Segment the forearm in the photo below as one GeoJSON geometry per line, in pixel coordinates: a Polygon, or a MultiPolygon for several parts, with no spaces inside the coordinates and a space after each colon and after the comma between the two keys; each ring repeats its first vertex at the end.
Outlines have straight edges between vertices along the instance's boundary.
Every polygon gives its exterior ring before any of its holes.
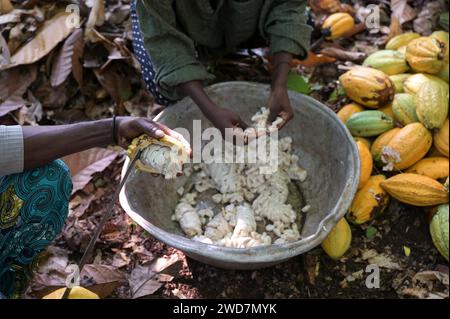
{"type": "Polygon", "coordinates": [[[290,65],[293,58],[292,54],[285,52],[278,52],[273,55],[272,60],[273,69],[271,90],[282,89],[287,89],[287,83],[288,75],[291,69],[290,65]]]}
{"type": "Polygon", "coordinates": [[[185,83],[184,83],[179,86],[182,92],[186,95],[192,98],[192,99],[198,106],[204,115],[209,118],[213,115],[214,109],[217,107],[213,101],[212,102],[204,90],[201,81],[190,81],[185,83]]]}
{"type": "Polygon", "coordinates": [[[38,167],[46,164],[54,160],[70,154],[78,152],[94,147],[102,147],[113,143],[112,123],[111,119],[58,126],[45,126],[23,127],[24,147],[24,169],[26,170],[38,167]]]}

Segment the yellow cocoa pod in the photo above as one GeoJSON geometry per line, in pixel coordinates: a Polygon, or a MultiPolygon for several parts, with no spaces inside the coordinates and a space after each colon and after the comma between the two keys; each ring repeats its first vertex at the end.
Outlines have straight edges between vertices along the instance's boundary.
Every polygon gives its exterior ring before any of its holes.
{"type": "Polygon", "coordinates": [[[346,13],[336,13],[329,16],[323,23],[322,28],[327,36],[327,39],[333,40],[344,36],[352,30],[354,26],[354,19],[350,14],[346,13]]]}
{"type": "Polygon", "coordinates": [[[445,60],[448,64],[449,60],[449,33],[445,31],[435,31],[429,36],[433,38],[434,38],[444,44],[445,48],[445,60]]]}
{"type": "MultiPolygon", "coordinates": [[[[71,290],[69,294],[68,299],[100,299],[98,295],[90,291],[89,290],[79,286],[74,286],[71,290]]],[[[43,297],[43,299],[62,299],[63,296],[67,288],[61,288],[43,297]]]]}
{"type": "Polygon", "coordinates": [[[385,114],[391,118],[394,118],[393,105],[392,103],[391,103],[379,108],[378,111],[379,111],[385,114]]]}
{"type": "Polygon", "coordinates": [[[407,46],[402,46],[404,47],[400,47],[397,51],[405,55],[406,58],[406,54],[407,46]]]}
{"type": "Polygon", "coordinates": [[[323,249],[327,254],[331,258],[336,260],[342,257],[346,253],[350,246],[352,238],[351,228],[345,218],[342,218],[331,231],[321,245],[323,249]]]}
{"type": "Polygon", "coordinates": [[[381,158],[382,152],[385,146],[389,145],[388,144],[401,129],[399,128],[394,128],[382,134],[376,138],[371,147],[371,153],[375,162],[378,164],[381,164],[381,158]]]}
{"type": "Polygon", "coordinates": [[[407,173],[403,173],[392,177],[382,182],[381,187],[391,196],[399,201],[410,205],[422,207],[448,203],[448,193],[444,186],[435,180],[429,177],[423,175],[407,173]]]}
{"type": "Polygon", "coordinates": [[[385,47],[388,50],[397,50],[408,45],[411,41],[420,37],[420,34],[411,32],[407,32],[409,33],[404,33],[396,36],[389,40],[385,47]]]}
{"type": "Polygon", "coordinates": [[[445,63],[445,57],[446,49],[444,44],[436,39],[431,37],[421,37],[411,41],[408,45],[406,51],[406,59],[413,70],[417,72],[421,72],[434,74],[439,72],[443,67],[445,63]]]}
{"type": "Polygon", "coordinates": [[[420,123],[416,122],[407,125],[400,130],[382,150],[382,160],[386,165],[384,169],[388,171],[395,169],[398,170],[402,170],[412,166],[420,160],[427,154],[431,147],[433,142],[432,134],[420,123]]]}
{"type": "Polygon", "coordinates": [[[345,92],[350,99],[369,108],[376,109],[392,102],[395,92],[394,84],[384,72],[371,68],[358,66],[343,74],[340,78],[340,82],[345,92]]]}
{"type": "Polygon", "coordinates": [[[431,80],[441,84],[442,85],[446,88],[448,93],[448,84],[444,81],[438,77],[426,74],[419,73],[409,76],[404,82],[404,92],[410,94],[415,95],[423,84],[431,80]]]}
{"type": "Polygon", "coordinates": [[[439,152],[447,157],[449,157],[449,119],[447,118],[440,130],[435,133],[434,136],[434,145],[435,147],[439,152]]]}
{"type": "Polygon", "coordinates": [[[446,82],[449,83],[449,64],[447,63],[440,72],[436,74],[437,76],[446,82]]]}
{"type": "Polygon", "coordinates": [[[432,81],[428,81],[421,86],[415,97],[416,110],[417,116],[421,123],[427,128],[431,130],[434,129],[439,129],[443,126],[448,114],[448,91],[443,88],[443,86],[436,82],[432,81]]]}
{"type": "Polygon", "coordinates": [[[359,182],[358,189],[361,189],[366,183],[369,179],[371,175],[373,168],[373,159],[371,153],[369,149],[365,144],[361,142],[356,142],[358,148],[360,161],[360,177],[359,182]]]}
{"type": "Polygon", "coordinates": [[[371,140],[367,139],[369,138],[359,137],[354,137],[354,139],[356,142],[360,142],[364,144],[366,147],[370,149],[372,144],[371,140]]]}
{"type": "Polygon", "coordinates": [[[390,79],[393,83],[395,87],[395,92],[398,93],[403,93],[404,91],[404,82],[405,82],[407,78],[411,76],[411,74],[407,73],[403,73],[405,74],[400,74],[392,75],[389,77],[390,79]]]}
{"type": "Polygon", "coordinates": [[[421,160],[414,165],[405,172],[410,173],[417,174],[427,176],[431,178],[436,180],[445,178],[449,176],[449,159],[445,157],[429,157],[421,160]]]}
{"type": "Polygon", "coordinates": [[[368,181],[363,188],[358,191],[354,199],[347,215],[347,219],[354,224],[362,224],[372,220],[386,209],[389,202],[389,197],[385,191],[380,186],[382,182],[386,180],[385,175],[376,175],[370,177],[368,181]]]}
{"type": "Polygon", "coordinates": [[[364,109],[362,106],[355,103],[350,103],[341,108],[338,112],[337,115],[344,124],[345,124],[350,117],[355,113],[361,112],[365,110],[364,109]]]}

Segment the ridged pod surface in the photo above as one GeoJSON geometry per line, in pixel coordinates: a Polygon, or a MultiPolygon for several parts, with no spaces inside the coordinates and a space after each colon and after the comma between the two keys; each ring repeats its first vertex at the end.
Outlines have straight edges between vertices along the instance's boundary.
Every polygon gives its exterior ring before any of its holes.
{"type": "Polygon", "coordinates": [[[437,249],[441,254],[448,262],[449,258],[449,205],[445,204],[438,207],[437,212],[434,216],[430,224],[430,233],[434,244],[437,249]]]}
{"type": "Polygon", "coordinates": [[[382,112],[378,111],[364,111],[353,114],[347,121],[346,125],[349,130],[353,136],[358,137],[367,137],[376,136],[385,132],[393,128],[394,126],[394,120],[382,112]]]}
{"type": "Polygon", "coordinates": [[[438,77],[448,83],[449,83],[449,64],[447,63],[440,72],[436,74],[438,77]]]}
{"type": "Polygon", "coordinates": [[[384,169],[387,171],[396,170],[402,170],[412,166],[420,160],[427,154],[431,147],[433,142],[432,134],[420,123],[411,123],[402,128],[383,149],[382,154],[382,160],[386,165],[384,169]]]}
{"type": "Polygon", "coordinates": [[[445,60],[448,64],[449,60],[449,33],[445,31],[439,30],[441,31],[436,31],[431,34],[430,37],[434,38],[444,44],[445,48],[445,60]]]}
{"type": "Polygon", "coordinates": [[[410,173],[417,174],[427,176],[435,180],[447,178],[449,175],[449,159],[446,157],[428,157],[421,160],[414,165],[405,172],[410,173]]]}
{"type": "Polygon", "coordinates": [[[406,61],[405,55],[399,51],[389,50],[380,50],[373,53],[367,57],[363,63],[364,66],[371,67],[379,70],[389,75],[401,74],[409,70],[409,67],[406,61]]]}
{"type": "Polygon", "coordinates": [[[322,28],[325,32],[329,34],[328,39],[333,40],[341,37],[348,33],[353,29],[354,25],[354,19],[349,13],[335,13],[329,16],[323,23],[322,28]]]}
{"type": "Polygon", "coordinates": [[[358,189],[360,189],[366,184],[370,177],[373,169],[373,159],[370,151],[368,147],[363,143],[358,141],[356,144],[357,144],[359,154],[360,164],[360,177],[359,182],[358,189]]]}
{"type": "Polygon", "coordinates": [[[434,135],[434,145],[435,147],[439,152],[447,157],[449,157],[449,119],[447,118],[440,130],[437,131],[434,135]]]}
{"type": "Polygon", "coordinates": [[[432,81],[428,81],[421,86],[415,97],[416,111],[419,120],[429,129],[440,129],[443,125],[448,115],[448,92],[439,83],[432,81]]]}
{"type": "Polygon", "coordinates": [[[384,212],[389,202],[389,196],[381,186],[381,183],[387,179],[384,175],[376,175],[370,177],[368,181],[363,188],[358,191],[354,199],[347,215],[347,219],[354,224],[363,224],[374,219],[378,215],[384,212]]]}
{"type": "Polygon", "coordinates": [[[375,109],[392,102],[395,94],[395,89],[394,85],[387,75],[383,72],[372,68],[358,66],[343,74],[340,78],[340,82],[347,96],[354,101],[369,108],[375,109]]]}
{"type": "Polygon", "coordinates": [[[336,260],[342,257],[346,252],[349,248],[351,243],[352,237],[351,229],[345,218],[342,218],[336,225],[322,243],[321,245],[323,249],[327,254],[331,258],[336,260]]]}
{"type": "Polygon", "coordinates": [[[381,187],[391,196],[401,202],[407,204],[420,207],[430,206],[448,203],[448,192],[444,186],[435,180],[429,177],[417,174],[403,173],[394,176],[382,182],[381,187]]]}
{"type": "Polygon", "coordinates": [[[434,74],[439,72],[443,67],[445,63],[445,54],[446,50],[444,44],[436,39],[431,37],[420,37],[410,42],[407,47],[406,52],[406,59],[413,70],[417,72],[421,72],[434,74]]]}
{"type": "Polygon", "coordinates": [[[398,93],[403,93],[404,91],[404,82],[405,82],[407,78],[411,76],[411,74],[407,73],[403,73],[405,74],[398,74],[392,75],[389,77],[390,79],[393,83],[395,87],[395,92],[398,93]]]}
{"type": "Polygon", "coordinates": [[[337,115],[344,124],[345,124],[348,119],[355,113],[361,112],[365,110],[364,109],[362,106],[355,103],[350,103],[341,108],[338,112],[337,115]]]}
{"type": "Polygon", "coordinates": [[[388,50],[396,50],[409,44],[411,41],[420,37],[420,34],[412,32],[407,32],[409,33],[404,33],[396,36],[389,40],[385,47],[388,50]]]}
{"type": "Polygon", "coordinates": [[[423,84],[431,80],[441,84],[442,86],[448,90],[448,85],[445,81],[440,78],[436,76],[425,74],[419,73],[409,76],[404,82],[404,92],[410,94],[415,95],[423,84]]]}
{"type": "Polygon", "coordinates": [[[382,164],[381,159],[382,152],[385,146],[389,145],[388,144],[401,129],[396,127],[382,134],[376,138],[371,147],[371,153],[376,164],[382,164]]]}
{"type": "Polygon", "coordinates": [[[356,142],[360,142],[364,144],[365,146],[366,144],[366,147],[370,149],[372,144],[370,140],[366,138],[360,137],[354,137],[354,139],[356,142]]]}
{"type": "Polygon", "coordinates": [[[419,122],[416,112],[416,108],[414,96],[407,93],[400,93],[395,96],[393,103],[393,109],[394,117],[400,124],[405,125],[416,122],[419,122]]]}

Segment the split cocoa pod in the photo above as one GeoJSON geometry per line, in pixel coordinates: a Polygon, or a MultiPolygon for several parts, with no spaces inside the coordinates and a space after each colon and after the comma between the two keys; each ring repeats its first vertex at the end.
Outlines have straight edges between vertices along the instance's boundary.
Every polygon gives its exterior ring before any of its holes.
{"type": "Polygon", "coordinates": [[[356,193],[356,195],[346,216],[349,221],[355,224],[363,224],[375,218],[379,214],[383,213],[387,207],[389,202],[389,197],[386,191],[381,187],[381,183],[387,179],[384,175],[376,175],[370,177],[366,184],[356,193]]]}
{"type": "Polygon", "coordinates": [[[431,147],[433,142],[433,137],[429,130],[422,124],[417,122],[409,124],[402,128],[389,142],[382,150],[381,159],[385,165],[384,170],[388,171],[397,170],[402,170],[412,166],[420,160],[427,154],[431,147]]]}
{"type": "Polygon", "coordinates": [[[369,108],[376,109],[392,102],[395,94],[395,87],[388,75],[381,71],[371,68],[358,66],[341,75],[340,82],[347,96],[354,101],[369,108]]]}

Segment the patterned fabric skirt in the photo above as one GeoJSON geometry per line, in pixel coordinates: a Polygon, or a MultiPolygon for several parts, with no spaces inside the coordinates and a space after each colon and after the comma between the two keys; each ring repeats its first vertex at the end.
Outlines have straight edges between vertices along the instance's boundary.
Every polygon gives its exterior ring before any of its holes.
{"type": "Polygon", "coordinates": [[[141,66],[142,75],[145,82],[147,88],[154,97],[158,104],[164,106],[168,106],[174,102],[171,101],[162,95],[155,81],[155,73],[152,62],[148,53],[144,46],[143,38],[140,30],[138,18],[136,11],[136,4],[134,0],[133,0],[131,4],[131,17],[132,25],[133,47],[135,55],[137,59],[141,66]]]}
{"type": "Polygon", "coordinates": [[[68,213],[68,205],[72,189],[72,184],[69,170],[62,160],[58,160],[45,166],[19,174],[7,175],[0,183],[0,293],[7,298],[19,298],[25,289],[35,267],[39,254],[44,251],[61,231],[68,213]]]}

